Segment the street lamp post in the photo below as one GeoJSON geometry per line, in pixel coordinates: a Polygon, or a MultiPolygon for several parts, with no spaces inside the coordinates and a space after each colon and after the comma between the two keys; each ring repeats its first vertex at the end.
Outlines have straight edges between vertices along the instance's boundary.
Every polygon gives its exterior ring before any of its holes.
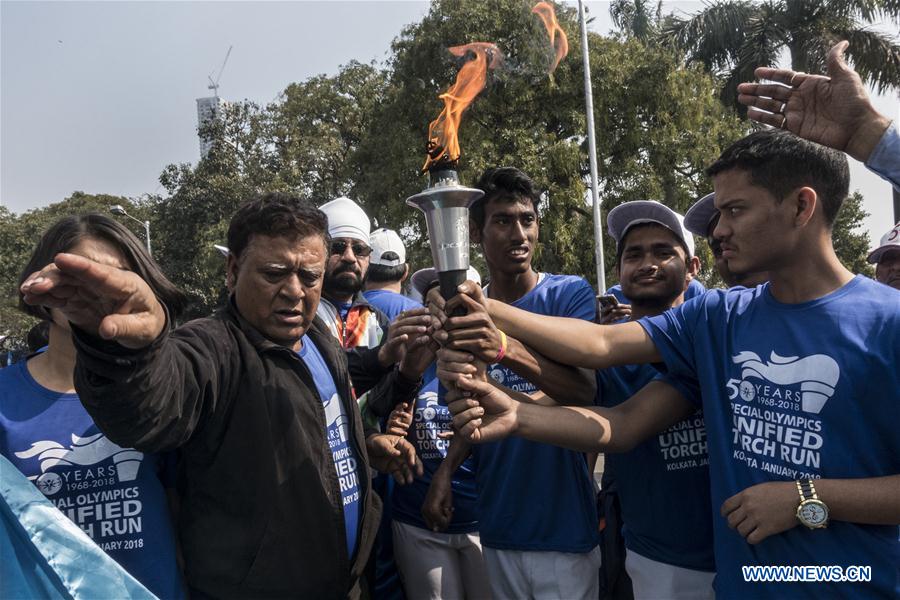
{"type": "Polygon", "coordinates": [[[594,236],[596,270],[597,276],[598,294],[604,294],[606,290],[605,268],[601,214],[601,207],[598,186],[598,171],[593,104],[588,42],[588,35],[585,11],[582,0],[578,0],[578,9],[581,28],[586,116],[589,161],[591,177],[591,190],[594,236]]]}
{"type": "Polygon", "coordinates": [[[142,221],[128,214],[122,205],[114,205],[110,207],[110,212],[113,214],[124,216],[143,225],[145,232],[145,238],[147,251],[152,257],[150,231],[150,220],[142,221]]]}

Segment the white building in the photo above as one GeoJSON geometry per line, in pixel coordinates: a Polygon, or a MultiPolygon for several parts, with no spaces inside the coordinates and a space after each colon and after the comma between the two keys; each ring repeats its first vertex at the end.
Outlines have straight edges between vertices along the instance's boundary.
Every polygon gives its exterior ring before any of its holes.
{"type": "Polygon", "coordinates": [[[219,118],[222,110],[228,104],[217,96],[197,99],[197,120],[201,160],[206,157],[212,145],[212,140],[200,133],[199,129],[206,124],[215,119],[219,118]]]}

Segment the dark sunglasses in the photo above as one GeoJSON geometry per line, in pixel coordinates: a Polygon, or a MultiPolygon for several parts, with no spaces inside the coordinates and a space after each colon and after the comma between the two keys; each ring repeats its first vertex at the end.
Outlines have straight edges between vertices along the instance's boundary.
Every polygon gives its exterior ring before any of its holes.
{"type": "Polygon", "coordinates": [[[370,247],[361,242],[332,241],[331,248],[331,255],[343,255],[345,252],[347,247],[350,246],[355,256],[360,257],[366,257],[370,255],[372,251],[370,247]]]}

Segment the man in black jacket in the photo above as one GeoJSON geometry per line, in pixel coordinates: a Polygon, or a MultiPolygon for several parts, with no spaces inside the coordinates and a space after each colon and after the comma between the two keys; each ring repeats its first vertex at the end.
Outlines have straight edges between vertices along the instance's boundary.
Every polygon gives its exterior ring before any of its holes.
{"type": "MultiPolygon", "coordinates": [[[[185,575],[194,597],[358,597],[361,573],[369,554],[378,520],[379,501],[371,489],[368,465],[409,475],[415,452],[401,437],[364,433],[350,378],[360,394],[392,371],[377,359],[386,349],[346,355],[316,316],[329,242],[325,216],[309,203],[281,194],[270,194],[246,203],[232,219],[228,234],[228,281],[232,294],[227,306],[210,318],[195,320],[171,332],[164,309],[139,275],[65,253],[21,286],[26,302],[56,307],[75,325],[77,353],[76,389],[96,423],[115,443],[148,451],[182,448],[184,484],[179,526],[185,558],[185,575]]],[[[397,345],[405,338],[401,327],[387,343],[397,345]]]]}

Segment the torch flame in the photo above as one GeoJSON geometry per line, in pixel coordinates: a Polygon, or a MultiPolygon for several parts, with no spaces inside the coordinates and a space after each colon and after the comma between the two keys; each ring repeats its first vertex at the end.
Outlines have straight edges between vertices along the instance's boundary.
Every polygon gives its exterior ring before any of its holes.
{"type": "Polygon", "coordinates": [[[435,163],[456,161],[460,155],[460,148],[458,138],[458,128],[462,114],[483,89],[487,81],[488,70],[496,68],[501,64],[503,57],[496,45],[486,42],[476,42],[449,48],[449,53],[461,58],[469,56],[460,69],[455,82],[448,90],[438,97],[444,101],[444,108],[438,117],[430,123],[428,133],[428,155],[422,170],[426,171],[435,163]]]}
{"type": "Polygon", "coordinates": [[[551,45],[554,49],[555,53],[555,59],[551,66],[549,73],[553,73],[560,62],[568,53],[568,41],[565,32],[558,23],[553,5],[545,1],[540,1],[533,7],[531,12],[538,15],[542,21],[548,33],[551,45]]]}

